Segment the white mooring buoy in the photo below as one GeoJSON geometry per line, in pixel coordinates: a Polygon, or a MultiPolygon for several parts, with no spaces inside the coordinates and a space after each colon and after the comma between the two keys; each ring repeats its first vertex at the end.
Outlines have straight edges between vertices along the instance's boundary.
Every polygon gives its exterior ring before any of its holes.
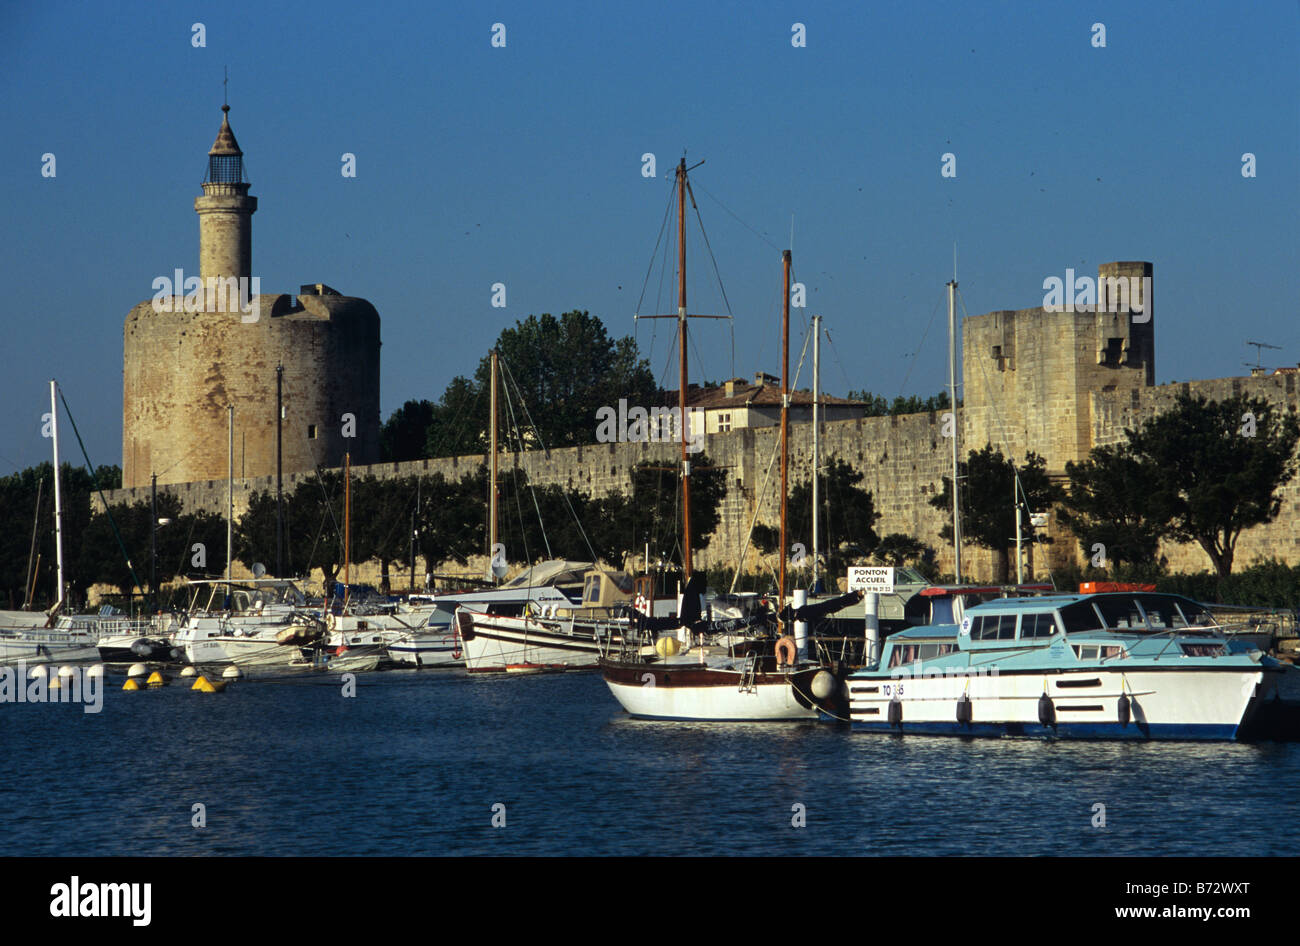
{"type": "Polygon", "coordinates": [[[185,678],[191,678],[195,676],[197,672],[195,667],[191,666],[185,666],[180,672],[180,677],[185,678]]]}
{"type": "Polygon", "coordinates": [[[243,675],[237,666],[232,664],[225,668],[222,674],[222,678],[226,680],[233,680],[238,679],[243,675]]]}
{"type": "Polygon", "coordinates": [[[136,663],[131,665],[127,672],[128,679],[147,676],[148,672],[146,665],[142,663],[136,663]]]}

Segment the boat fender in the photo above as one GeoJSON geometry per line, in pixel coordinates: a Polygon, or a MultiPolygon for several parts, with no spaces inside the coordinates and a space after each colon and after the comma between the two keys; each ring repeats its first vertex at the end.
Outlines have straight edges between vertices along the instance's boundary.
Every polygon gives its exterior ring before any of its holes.
{"type": "Polygon", "coordinates": [[[1038,705],[1038,717],[1041,724],[1046,727],[1055,727],[1055,710],[1053,702],[1050,696],[1045,691],[1040,698],[1038,705]]]}
{"type": "Polygon", "coordinates": [[[897,726],[901,729],[902,719],[902,704],[900,699],[894,697],[890,702],[888,706],[888,721],[891,726],[897,726]]]}
{"type": "Polygon", "coordinates": [[[787,635],[777,640],[775,649],[777,658],[777,662],[779,666],[790,666],[794,665],[797,655],[797,647],[793,638],[787,635]]]}
{"type": "Polygon", "coordinates": [[[956,706],[956,719],[958,723],[967,726],[971,725],[973,716],[973,705],[968,693],[963,693],[956,706]]]}
{"type": "Polygon", "coordinates": [[[811,680],[810,689],[813,696],[820,701],[824,701],[834,693],[836,688],[836,679],[829,671],[823,669],[818,671],[811,680]]]}
{"type": "Polygon", "coordinates": [[[1118,719],[1122,727],[1127,727],[1131,718],[1131,700],[1127,694],[1121,694],[1118,704],[1118,719]]]}

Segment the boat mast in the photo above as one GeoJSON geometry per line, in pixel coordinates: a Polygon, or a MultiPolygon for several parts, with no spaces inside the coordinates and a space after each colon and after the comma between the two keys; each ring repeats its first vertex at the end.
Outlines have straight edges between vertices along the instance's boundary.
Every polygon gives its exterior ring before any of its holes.
{"type": "Polygon", "coordinates": [[[284,577],[283,550],[283,506],[282,483],[282,425],[283,415],[282,384],[283,368],[282,364],[277,364],[276,371],[276,500],[277,504],[276,523],[276,577],[284,577]]]}
{"type": "Polygon", "coordinates": [[[490,461],[488,544],[488,576],[494,585],[497,580],[492,561],[498,536],[498,405],[497,401],[498,375],[498,353],[494,348],[490,354],[490,461]]]}
{"type": "Polygon", "coordinates": [[[819,417],[820,382],[820,316],[811,316],[814,334],[813,355],[813,396],[812,495],[812,590],[816,588],[818,580],[819,532],[819,481],[820,458],[819,417]]]}
{"type": "Polygon", "coordinates": [[[947,283],[948,291],[949,369],[949,388],[953,422],[952,445],[952,504],[955,583],[960,584],[962,580],[961,555],[961,534],[959,513],[958,438],[960,427],[958,420],[956,373],[956,342],[955,293],[958,283],[955,279],[947,283]]]}
{"type": "Polygon", "coordinates": [[[678,311],[680,362],[679,417],[681,432],[681,443],[683,523],[683,586],[691,578],[692,562],[690,506],[690,466],[687,456],[687,422],[686,399],[688,371],[685,218],[686,182],[686,171],[685,158],[681,157],[677,170],[678,208],[678,238],[679,300],[678,311]]]}
{"type": "Polygon", "coordinates": [[[55,604],[50,611],[51,617],[62,607],[65,589],[62,537],[62,516],[58,443],[57,406],[56,401],[57,383],[54,379],[50,381],[51,409],[51,429],[53,456],[56,555],[58,584],[55,604]]]}
{"type": "Polygon", "coordinates": [[[230,593],[231,565],[233,546],[233,405],[228,405],[228,496],[226,541],[227,551],[225,577],[228,595],[230,593]]]}
{"type": "Polygon", "coordinates": [[[350,453],[345,453],[345,502],[344,517],[345,521],[344,534],[344,578],[345,590],[342,611],[346,613],[350,589],[350,453]]]}
{"type": "Polygon", "coordinates": [[[787,525],[788,460],[788,414],[789,396],[788,373],[789,349],[789,313],[792,253],[788,249],[782,253],[783,271],[782,334],[781,417],[781,460],[780,465],[781,483],[780,506],[780,551],[779,566],[778,613],[783,610],[786,587],[787,525]]]}

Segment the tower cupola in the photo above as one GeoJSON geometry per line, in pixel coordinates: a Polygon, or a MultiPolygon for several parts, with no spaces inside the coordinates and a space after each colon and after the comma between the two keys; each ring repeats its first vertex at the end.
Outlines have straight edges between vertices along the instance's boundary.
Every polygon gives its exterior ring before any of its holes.
{"type": "Polygon", "coordinates": [[[257,199],[248,195],[249,183],[244,179],[243,154],[231,129],[228,116],[229,106],[224,104],[222,124],[209,154],[207,174],[202,185],[204,195],[195,199],[195,210],[200,219],[200,272],[206,285],[208,278],[225,279],[251,276],[251,217],[257,208],[257,199]]]}

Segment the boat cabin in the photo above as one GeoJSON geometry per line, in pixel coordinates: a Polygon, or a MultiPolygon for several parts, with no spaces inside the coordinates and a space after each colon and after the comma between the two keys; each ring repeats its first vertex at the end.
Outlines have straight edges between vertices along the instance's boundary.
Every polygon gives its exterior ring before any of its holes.
{"type": "Polygon", "coordinates": [[[261,614],[266,607],[289,609],[306,606],[306,598],[293,582],[285,579],[250,579],[241,581],[207,580],[190,582],[191,592],[190,613],[207,612],[226,612],[232,615],[249,614],[261,614]]]}
{"type": "Polygon", "coordinates": [[[889,669],[957,654],[995,651],[1026,654],[1050,647],[1053,660],[1104,661],[1127,658],[1134,650],[1169,656],[1216,657],[1230,651],[1211,612],[1202,605],[1179,595],[1145,593],[1110,593],[995,599],[961,609],[959,596],[947,596],[953,607],[933,610],[944,621],[913,627],[887,638],[879,667],[889,669]]]}

